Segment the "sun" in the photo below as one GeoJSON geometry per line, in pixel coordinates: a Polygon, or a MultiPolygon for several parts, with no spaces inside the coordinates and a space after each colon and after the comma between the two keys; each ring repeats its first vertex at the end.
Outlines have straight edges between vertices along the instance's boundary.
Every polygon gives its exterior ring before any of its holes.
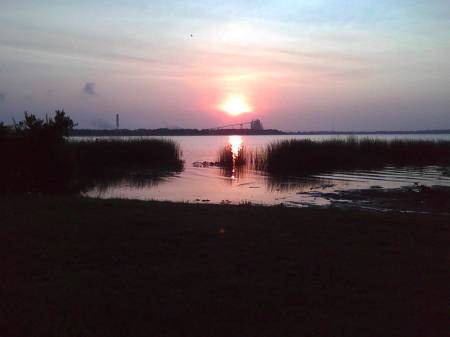
{"type": "Polygon", "coordinates": [[[220,105],[220,109],[225,112],[229,114],[229,115],[236,116],[240,115],[244,113],[248,113],[253,111],[245,96],[236,94],[232,94],[227,97],[224,102],[220,105]]]}

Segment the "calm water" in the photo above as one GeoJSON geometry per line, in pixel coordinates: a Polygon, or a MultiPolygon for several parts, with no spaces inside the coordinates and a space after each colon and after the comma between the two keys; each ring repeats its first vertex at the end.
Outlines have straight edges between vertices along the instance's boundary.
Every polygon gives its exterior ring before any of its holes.
{"type": "MultiPolygon", "coordinates": [[[[126,198],[131,199],[183,201],[201,203],[235,203],[248,202],[272,205],[281,203],[293,206],[326,205],[330,202],[319,194],[326,192],[335,192],[341,190],[370,188],[374,186],[385,188],[398,188],[415,184],[450,186],[450,177],[443,176],[437,167],[427,167],[423,169],[402,169],[390,167],[381,170],[336,172],[332,174],[321,174],[308,177],[296,177],[280,180],[275,180],[259,172],[249,170],[238,172],[225,172],[217,167],[204,167],[197,162],[210,161],[215,161],[219,150],[229,143],[235,150],[241,146],[251,149],[264,148],[268,143],[279,140],[291,138],[320,140],[347,136],[321,136],[175,136],[167,137],[179,143],[183,152],[183,159],[185,163],[184,171],[158,180],[140,184],[125,180],[108,186],[98,186],[84,193],[84,196],[104,198],[126,198]]],[[[392,139],[396,138],[407,139],[441,139],[450,140],[450,135],[371,135],[370,138],[392,139]]]]}

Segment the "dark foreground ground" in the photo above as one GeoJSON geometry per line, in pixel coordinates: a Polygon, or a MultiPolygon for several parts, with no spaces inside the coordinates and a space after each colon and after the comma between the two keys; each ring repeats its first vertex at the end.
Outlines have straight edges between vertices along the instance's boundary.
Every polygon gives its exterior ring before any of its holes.
{"type": "Polygon", "coordinates": [[[105,201],[66,197],[30,197],[0,197],[0,336],[131,336],[446,336],[449,328],[450,276],[449,259],[450,217],[371,213],[330,209],[293,209],[274,207],[196,205],[130,201],[105,201]]]}

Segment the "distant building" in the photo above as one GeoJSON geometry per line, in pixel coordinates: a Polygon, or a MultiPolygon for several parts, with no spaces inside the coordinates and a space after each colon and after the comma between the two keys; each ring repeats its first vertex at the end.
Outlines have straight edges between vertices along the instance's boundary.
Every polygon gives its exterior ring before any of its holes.
{"type": "Polygon", "coordinates": [[[252,130],[256,130],[258,131],[263,130],[263,126],[261,120],[257,119],[256,120],[252,120],[250,123],[250,129],[252,130]]]}
{"type": "Polygon", "coordinates": [[[233,124],[226,125],[210,129],[211,130],[219,130],[229,128],[233,128],[240,127],[240,129],[244,129],[244,125],[249,125],[250,127],[249,129],[253,131],[260,131],[264,130],[263,127],[261,120],[257,119],[253,120],[249,121],[251,122],[244,122],[233,124]]]}
{"type": "Polygon", "coordinates": [[[119,119],[119,114],[116,114],[116,129],[119,129],[120,128],[119,119]]]}

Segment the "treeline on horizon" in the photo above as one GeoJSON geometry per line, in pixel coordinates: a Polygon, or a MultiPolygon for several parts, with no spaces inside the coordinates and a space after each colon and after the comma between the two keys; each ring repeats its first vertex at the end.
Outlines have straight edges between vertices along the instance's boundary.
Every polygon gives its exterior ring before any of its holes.
{"type": "Polygon", "coordinates": [[[450,129],[432,130],[391,131],[307,131],[287,132],[275,129],[256,130],[248,129],[180,129],[159,128],[155,129],[72,129],[69,136],[82,137],[106,136],[110,137],[119,136],[185,136],[232,135],[377,135],[402,134],[406,135],[411,134],[450,134],[450,129]]]}
{"type": "Polygon", "coordinates": [[[127,129],[73,129],[70,134],[70,136],[88,137],[91,136],[191,136],[214,135],[281,135],[286,133],[275,129],[260,130],[244,129],[179,129],[159,128],[157,129],[135,129],[133,130],[127,129]]]}

